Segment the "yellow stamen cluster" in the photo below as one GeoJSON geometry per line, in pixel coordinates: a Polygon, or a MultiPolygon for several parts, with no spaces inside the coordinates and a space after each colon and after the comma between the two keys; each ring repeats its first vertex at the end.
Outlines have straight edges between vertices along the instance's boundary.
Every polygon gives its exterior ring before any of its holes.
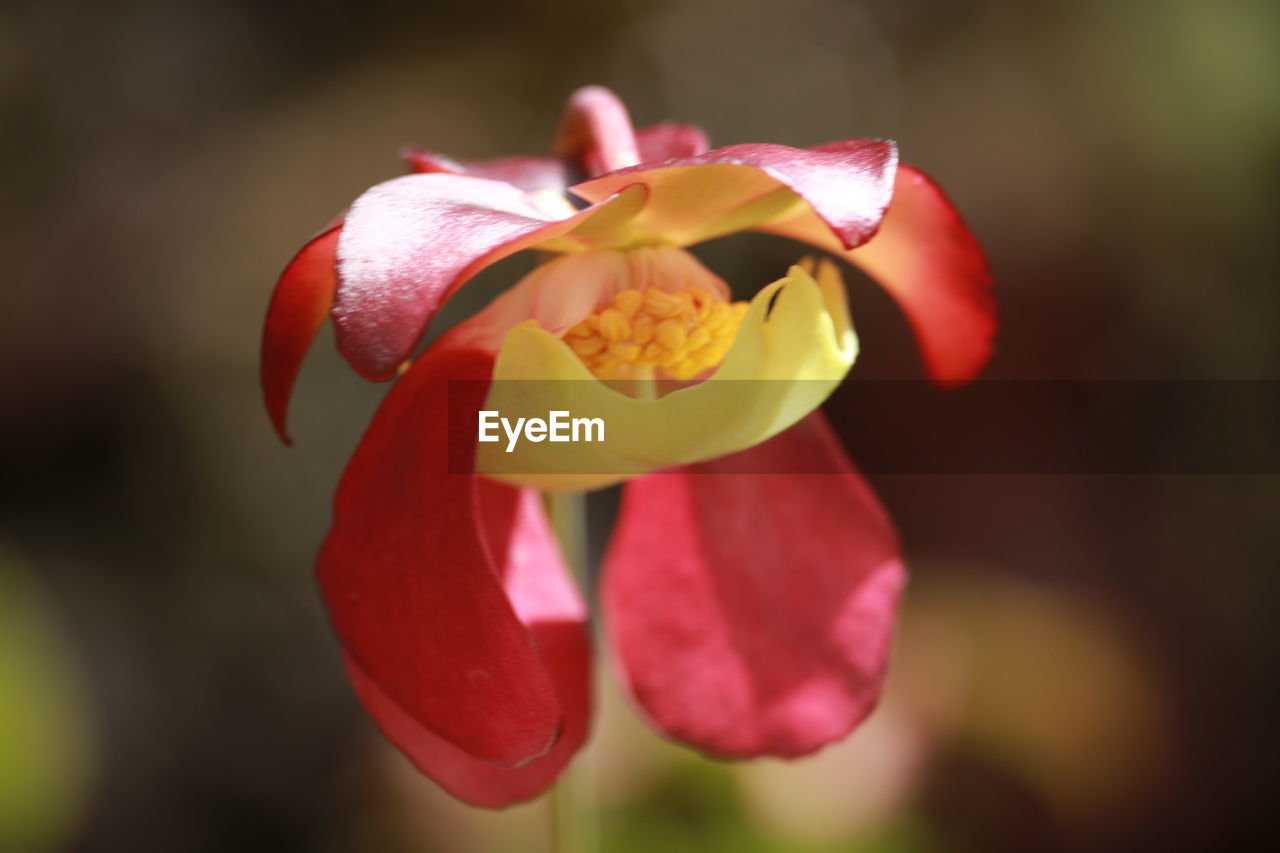
{"type": "Polygon", "coordinates": [[[682,291],[670,291],[652,287],[622,290],[614,296],[609,306],[588,316],[565,334],[565,341],[597,377],[604,378],[630,378],[659,371],[672,379],[685,380],[718,366],[734,340],[748,306],[746,302],[729,303],[706,289],[696,286],[682,291]]]}

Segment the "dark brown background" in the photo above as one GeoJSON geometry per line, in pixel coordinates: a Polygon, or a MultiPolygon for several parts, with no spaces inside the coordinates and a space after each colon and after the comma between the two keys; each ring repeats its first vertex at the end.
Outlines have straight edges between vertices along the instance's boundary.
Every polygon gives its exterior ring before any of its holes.
{"type": "MultiPolygon", "coordinates": [[[[563,97],[585,82],[615,87],[640,123],[669,119],[702,123],[716,144],[762,140],[803,146],[849,136],[888,136],[946,187],[990,253],[1002,322],[991,379],[1265,380],[1277,378],[1278,24],[1273,2],[1105,2],[746,0],[711,2],[283,2],[160,0],[107,3],[31,1],[0,10],[0,218],[5,268],[0,325],[0,534],[8,563],[65,642],[84,730],[87,775],[25,846],[86,851],[525,849],[456,830],[457,818],[381,751],[345,687],[309,574],[335,478],[382,391],[347,373],[324,337],[304,372],[294,412],[296,450],[279,448],[258,405],[255,371],[259,326],[273,279],[295,248],[366,186],[396,174],[402,142],[469,158],[545,149],[563,97]]],[[[937,613],[990,625],[1019,610],[1022,591],[1042,602],[1086,600],[1116,625],[1116,641],[1067,614],[1063,637],[1015,627],[976,647],[989,664],[1014,651],[1030,656],[992,676],[990,720],[933,740],[911,793],[889,810],[896,833],[842,836],[813,848],[765,826],[732,782],[688,782],[714,770],[675,769],[602,811],[604,850],[1253,850],[1275,835],[1273,704],[1277,483],[1274,475],[1025,475],[874,475],[916,568],[902,642],[925,641],[937,613]],[[1097,641],[1086,660],[1121,660],[1151,706],[1140,710],[1071,650],[1097,641]],[[1081,815],[1055,806],[1058,790],[1097,790],[1121,772],[1134,778],[1081,815]],[[1071,726],[1093,712],[1114,723],[1115,744],[1071,726]],[[1155,759],[1126,759],[1125,746],[1149,736],[1155,759]],[[1065,750],[1066,764],[1036,764],[1040,748],[1065,750]],[[1001,739],[1029,724],[1035,737],[1001,739]]],[[[852,304],[863,353],[855,378],[918,378],[920,368],[904,323],[884,294],[851,274],[852,304]]],[[[773,280],[798,253],[781,240],[735,236],[703,253],[720,275],[748,290],[773,280]]],[[[1205,412],[1143,425],[1153,441],[1194,442],[1205,412]]],[[[993,406],[989,424],[1016,446],[1037,421],[993,406]]],[[[512,260],[477,284],[465,311],[523,269],[512,260]]],[[[835,414],[856,458],[859,410],[845,405],[835,414]]],[[[18,708],[28,693],[0,684],[0,702],[18,708]]],[[[854,767],[846,781],[856,779],[876,790],[874,771],[854,767]]],[[[1274,452],[1274,433],[1251,437],[1259,454],[1274,452]]],[[[26,769],[0,765],[20,790],[26,769]]],[[[1132,428],[1088,421],[1075,430],[1132,428]]]]}

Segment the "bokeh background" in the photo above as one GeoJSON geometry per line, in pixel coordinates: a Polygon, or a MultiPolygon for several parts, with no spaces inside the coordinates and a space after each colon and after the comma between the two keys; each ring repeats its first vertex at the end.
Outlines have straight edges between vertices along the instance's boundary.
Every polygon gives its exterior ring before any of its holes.
{"type": "MultiPolygon", "coordinates": [[[[703,124],[717,145],[756,140],[805,145],[852,136],[889,136],[946,187],[990,252],[1003,323],[989,378],[1044,380],[1276,380],[1279,370],[1280,6],[1266,0],[866,0],[275,2],[260,0],[27,1],[0,5],[0,248],[4,261],[0,338],[0,843],[1,851],[547,851],[551,840],[545,802],[495,814],[457,807],[383,743],[351,698],[310,575],[336,477],[382,392],[347,372],[324,336],[304,371],[294,411],[296,449],[279,447],[259,406],[255,369],[260,324],[273,280],[296,247],[368,185],[397,174],[404,142],[467,158],[545,150],[563,97],[586,82],[613,86],[641,123],[670,119],[703,124]]],[[[913,572],[886,702],[854,737],[807,762],[716,765],[649,735],[603,672],[595,742],[572,781],[585,849],[625,852],[1256,850],[1275,842],[1277,515],[1280,481],[1263,465],[1240,473],[875,474],[872,479],[902,531],[913,572]]],[[[904,322],[884,294],[851,273],[852,304],[864,351],[854,379],[917,378],[921,370],[904,322]]],[[[747,289],[772,281],[797,254],[780,240],[737,236],[705,251],[714,270],[747,289]]],[[[1032,440],[1036,419],[993,409],[989,428],[1011,447],[1032,440]]],[[[1158,421],[1150,442],[1194,439],[1212,411],[1158,421]]],[[[523,270],[514,259],[477,282],[461,313],[523,270]]],[[[857,455],[858,410],[846,405],[832,413],[857,455]]],[[[608,527],[609,494],[592,503],[595,530],[608,527]]],[[[1072,428],[1106,434],[1127,424],[1080,420],[1072,428]]],[[[1262,456],[1276,440],[1264,423],[1251,434],[1262,456]]]]}

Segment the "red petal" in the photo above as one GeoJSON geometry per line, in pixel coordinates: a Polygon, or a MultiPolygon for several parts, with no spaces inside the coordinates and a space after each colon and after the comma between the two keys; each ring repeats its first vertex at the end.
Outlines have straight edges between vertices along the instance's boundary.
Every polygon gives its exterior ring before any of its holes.
{"type": "Polygon", "coordinates": [[[280,438],[287,444],[292,444],[286,428],[287,411],[293,385],[308,348],[327,316],[333,300],[336,281],[335,252],[342,226],[340,219],[306,244],[287,265],[275,288],[267,314],[261,350],[260,380],[268,413],[280,438]]]}
{"type": "Polygon", "coordinates": [[[894,296],[911,322],[931,376],[941,384],[958,384],[975,377],[989,357],[996,324],[990,274],[981,248],[941,189],[921,172],[902,165],[895,182],[893,199],[879,232],[866,244],[846,254],[818,219],[807,211],[760,226],[759,230],[790,237],[840,254],[866,271],[894,296]]]}
{"type": "Polygon", "coordinates": [[[636,140],[640,163],[651,163],[678,158],[684,158],[702,154],[708,150],[708,142],[705,132],[697,126],[671,123],[662,123],[641,128],[636,131],[636,140]]]}
{"type": "MultiPolygon", "coordinates": [[[[373,699],[368,707],[402,748],[413,755],[419,747],[406,726],[406,719],[473,758],[509,769],[547,754],[566,727],[565,697],[560,696],[544,658],[504,590],[492,548],[478,517],[476,476],[457,472],[474,470],[474,442],[452,442],[456,458],[450,458],[449,430],[475,430],[475,414],[482,403],[485,381],[457,383],[451,408],[449,379],[488,379],[492,369],[491,355],[450,348],[445,338],[426,352],[390,391],[344,472],[335,500],[334,520],[318,561],[318,579],[336,632],[360,676],[362,693],[373,699]]],[[[521,557],[540,563],[537,573],[554,572],[556,553],[542,547],[521,557]]],[[[518,533],[528,545],[528,531],[518,533]]]]}
{"type": "Polygon", "coordinates": [[[879,696],[904,571],[894,530],[864,480],[857,474],[820,414],[813,415],[780,435],[752,449],[714,461],[647,476],[627,483],[621,516],[606,559],[603,593],[606,623],[635,698],[661,731],[710,752],[730,756],[801,756],[846,735],[871,711],[879,696]],[[828,469],[832,474],[784,473],[828,469]]]}
{"type": "MultiPolygon", "coordinates": [[[[438,173],[403,176],[375,186],[356,200],[347,216],[338,247],[339,281],[333,311],[339,349],[359,373],[372,380],[391,379],[422,337],[432,316],[457,287],[484,267],[531,245],[566,233],[607,212],[625,223],[631,216],[610,204],[595,206],[563,219],[554,219],[536,205],[536,199],[507,183],[465,176],[438,173]]],[[[643,190],[615,200],[623,208],[639,206],[643,190]]]]}
{"type": "Polygon", "coordinates": [[[348,657],[348,672],[359,696],[389,738],[401,748],[418,768],[459,798],[473,805],[499,807],[535,797],[552,783],[585,740],[589,711],[589,654],[585,629],[586,607],[559,562],[558,551],[536,492],[479,480],[477,494],[491,554],[495,556],[507,595],[537,646],[565,708],[565,727],[562,736],[548,754],[516,769],[503,768],[475,759],[425,728],[406,713],[348,657]]]}
{"type": "Polygon", "coordinates": [[[850,249],[868,240],[878,227],[891,197],[897,154],[895,143],[881,140],[851,140],[816,151],[769,144],[734,145],[653,167],[648,165],[615,171],[570,188],[587,201],[597,201],[637,182],[649,188],[650,198],[639,221],[649,225],[655,233],[685,244],[757,225],[776,216],[791,194],[773,195],[784,188],[799,196],[850,249]],[[750,203],[762,201],[774,196],[779,204],[747,208],[750,203]],[[732,216],[744,210],[759,211],[755,217],[732,216]],[[717,220],[731,220],[731,229],[717,228],[717,220]]]}
{"type": "Polygon", "coordinates": [[[556,154],[568,161],[576,164],[592,175],[632,166],[640,161],[635,134],[625,105],[612,91],[600,86],[589,86],[578,90],[571,96],[561,117],[557,131],[555,148],[556,154]]]}
{"type": "Polygon", "coordinates": [[[528,192],[547,190],[562,194],[568,185],[568,168],[565,163],[557,158],[545,157],[515,156],[483,161],[458,161],[409,146],[404,149],[402,155],[411,171],[417,173],[428,173],[441,172],[467,175],[506,182],[528,192]]]}

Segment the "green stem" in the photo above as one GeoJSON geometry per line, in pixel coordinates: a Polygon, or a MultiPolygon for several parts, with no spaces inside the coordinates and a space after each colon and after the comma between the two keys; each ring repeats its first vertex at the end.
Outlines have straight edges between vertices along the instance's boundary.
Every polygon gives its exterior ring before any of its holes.
{"type": "MultiPolygon", "coordinates": [[[[594,811],[592,807],[593,792],[586,755],[580,753],[565,771],[552,789],[548,804],[553,853],[589,853],[598,849],[594,811]]],[[[547,493],[545,499],[550,523],[560,543],[567,565],[578,583],[584,597],[590,602],[590,586],[587,568],[587,532],[585,495],[579,492],[547,493]]]]}
{"type": "Polygon", "coordinates": [[[549,520],[559,542],[570,570],[582,589],[584,596],[588,594],[587,563],[587,538],[585,504],[585,494],[581,492],[549,492],[545,496],[549,520]]]}

